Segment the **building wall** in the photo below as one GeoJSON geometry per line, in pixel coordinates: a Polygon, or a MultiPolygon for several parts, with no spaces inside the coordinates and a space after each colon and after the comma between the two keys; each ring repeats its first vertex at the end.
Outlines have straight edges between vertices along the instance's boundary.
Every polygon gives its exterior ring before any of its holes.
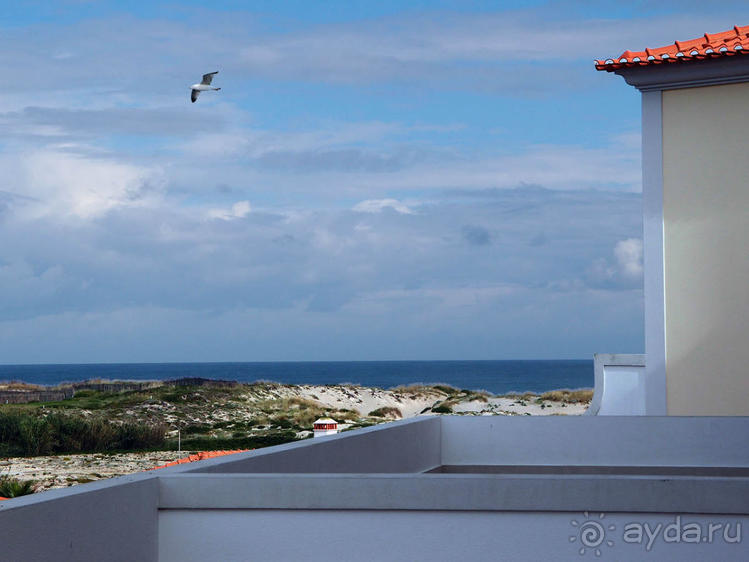
{"type": "Polygon", "coordinates": [[[108,561],[115,562],[156,562],[158,558],[158,504],[159,498],[158,475],[152,472],[125,476],[117,479],[103,480],[69,488],[51,490],[0,502],[0,527],[2,534],[0,549],[0,561],[57,562],[61,561],[94,562],[108,561]]]}
{"type": "Polygon", "coordinates": [[[663,91],[662,97],[663,143],[663,196],[667,412],[671,415],[749,415],[749,266],[749,151],[746,140],[749,129],[749,83],[734,84],[663,91]]]}
{"type": "Polygon", "coordinates": [[[748,549],[744,533],[749,521],[747,516],[715,517],[688,515],[625,513],[547,512],[308,510],[169,510],[159,512],[159,562],[199,562],[214,560],[243,562],[249,560],[304,562],[442,561],[469,560],[473,562],[520,561],[551,561],[614,560],[700,561],[704,560],[745,561],[748,549]],[[700,540],[697,544],[683,540],[681,528],[687,524],[698,525],[701,537],[708,539],[709,524],[729,527],[726,540],[722,532],[716,532],[710,540],[700,540]],[[643,530],[637,539],[631,532],[625,540],[625,527],[633,525],[659,531],[657,536],[649,540],[643,530]]]}

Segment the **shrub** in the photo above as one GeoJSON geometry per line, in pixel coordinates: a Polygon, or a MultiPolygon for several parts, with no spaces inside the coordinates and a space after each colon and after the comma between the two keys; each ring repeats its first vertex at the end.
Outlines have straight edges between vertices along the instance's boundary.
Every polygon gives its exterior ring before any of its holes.
{"type": "Polygon", "coordinates": [[[86,418],[54,412],[41,416],[21,410],[12,409],[0,413],[0,455],[7,456],[21,455],[26,456],[35,456],[62,453],[95,452],[156,448],[165,442],[166,426],[162,424],[113,423],[103,418],[86,418]]]}
{"type": "MultiPolygon", "coordinates": [[[[395,393],[406,394],[414,394],[419,395],[434,392],[435,388],[440,389],[441,387],[432,386],[428,386],[423,384],[411,384],[409,385],[401,385],[391,388],[390,390],[395,393]]],[[[445,392],[448,394],[451,392],[445,392]]]]}
{"type": "MultiPolygon", "coordinates": [[[[180,428],[180,430],[182,435],[187,435],[202,434],[210,430],[211,426],[207,424],[191,424],[180,428]]],[[[219,424],[215,424],[214,427],[218,428],[219,424]]]]}
{"type": "Polygon", "coordinates": [[[294,426],[301,428],[311,427],[316,419],[322,416],[324,410],[317,408],[309,408],[307,409],[291,411],[294,426]]]}
{"type": "Polygon", "coordinates": [[[0,497],[13,498],[34,493],[37,486],[35,481],[31,480],[27,480],[23,481],[6,476],[0,477],[0,497]]]}
{"type": "Polygon", "coordinates": [[[383,406],[369,412],[368,416],[373,417],[384,417],[401,418],[403,417],[401,411],[396,407],[387,406],[383,406]]]}
{"type": "Polygon", "coordinates": [[[459,392],[457,388],[450,385],[444,384],[441,384],[437,385],[433,385],[432,389],[433,388],[436,389],[449,395],[451,394],[455,394],[459,392]]]}
{"type": "Polygon", "coordinates": [[[293,425],[291,421],[284,417],[280,417],[276,420],[275,421],[275,425],[283,429],[288,429],[292,427],[293,427],[293,425]]]}
{"type": "MultiPolygon", "coordinates": [[[[295,431],[283,431],[265,435],[249,436],[238,438],[200,438],[182,439],[181,444],[183,450],[200,451],[242,449],[250,449],[276,445],[291,442],[297,440],[295,431]]],[[[174,447],[176,450],[176,442],[173,442],[174,447]]]]}
{"type": "Polygon", "coordinates": [[[430,410],[435,413],[448,414],[453,412],[452,408],[452,404],[448,402],[444,402],[434,407],[430,410]]]}
{"type": "Polygon", "coordinates": [[[43,454],[52,446],[52,436],[49,426],[44,419],[37,418],[30,416],[25,416],[18,421],[18,434],[19,442],[23,449],[25,455],[33,456],[43,454]]]}

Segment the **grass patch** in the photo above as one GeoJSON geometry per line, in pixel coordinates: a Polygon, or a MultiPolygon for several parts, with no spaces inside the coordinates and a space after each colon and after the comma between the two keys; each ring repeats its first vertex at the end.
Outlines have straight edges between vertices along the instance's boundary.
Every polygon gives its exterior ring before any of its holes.
{"type": "Polygon", "coordinates": [[[54,412],[40,415],[20,409],[8,409],[0,412],[0,456],[38,456],[51,454],[143,449],[154,448],[163,444],[167,427],[162,424],[113,423],[100,417],[90,418],[54,412]]]}
{"type": "Polygon", "coordinates": [[[15,381],[0,382],[0,389],[5,390],[13,390],[36,391],[43,390],[46,388],[39,385],[13,380],[15,381]]]}
{"type": "MultiPolygon", "coordinates": [[[[197,435],[206,433],[211,430],[211,425],[207,424],[191,424],[180,428],[181,435],[197,435]]],[[[212,427],[218,428],[219,424],[216,424],[212,427]]]]}
{"type": "Polygon", "coordinates": [[[435,389],[449,395],[456,394],[460,392],[457,388],[450,385],[444,384],[440,384],[436,385],[433,385],[431,388],[435,389]]]}
{"type": "Polygon", "coordinates": [[[535,393],[531,392],[517,393],[519,392],[511,392],[504,395],[505,399],[506,398],[525,401],[534,399],[538,396],[535,393]]]}
{"type": "MultiPolygon", "coordinates": [[[[71,398],[65,400],[44,402],[43,407],[48,409],[67,410],[77,410],[81,409],[90,410],[100,410],[116,408],[126,408],[143,402],[147,400],[147,394],[137,391],[127,391],[111,392],[86,389],[79,391],[71,398]]],[[[39,408],[39,403],[33,405],[34,408],[39,408]]]]}
{"type": "MultiPolygon", "coordinates": [[[[295,431],[284,431],[271,433],[264,435],[223,438],[200,438],[182,439],[181,444],[183,450],[200,451],[220,450],[249,449],[259,448],[287,443],[297,440],[295,431]]],[[[170,448],[177,449],[177,444],[176,440],[170,440],[168,444],[170,448]]]]}
{"type": "Polygon", "coordinates": [[[454,403],[450,401],[445,401],[431,408],[431,412],[442,414],[448,414],[453,413],[452,407],[454,403]]]}
{"type": "Polygon", "coordinates": [[[402,385],[391,388],[390,390],[395,393],[411,395],[420,395],[432,393],[436,390],[449,395],[452,392],[447,392],[443,390],[447,386],[432,386],[417,384],[412,384],[410,385],[402,385]]]}
{"type": "Polygon", "coordinates": [[[368,416],[372,417],[395,418],[402,418],[403,416],[401,411],[396,407],[388,406],[384,406],[369,412],[368,416]]]}
{"type": "Polygon", "coordinates": [[[547,392],[541,395],[540,399],[550,401],[569,403],[576,403],[589,402],[592,400],[593,390],[589,389],[568,390],[556,390],[547,392]]]}

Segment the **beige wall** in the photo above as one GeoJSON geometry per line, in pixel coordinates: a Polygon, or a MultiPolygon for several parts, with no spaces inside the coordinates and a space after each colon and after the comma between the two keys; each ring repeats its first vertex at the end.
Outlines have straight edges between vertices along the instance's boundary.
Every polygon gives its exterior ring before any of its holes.
{"type": "Polygon", "coordinates": [[[663,91],[663,185],[667,407],[669,415],[749,415],[749,83],[663,91]]]}

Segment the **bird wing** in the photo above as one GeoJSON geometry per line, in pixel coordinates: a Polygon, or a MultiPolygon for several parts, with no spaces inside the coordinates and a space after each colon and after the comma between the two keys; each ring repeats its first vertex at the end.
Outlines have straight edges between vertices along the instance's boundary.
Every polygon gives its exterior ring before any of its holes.
{"type": "Polygon", "coordinates": [[[191,100],[193,104],[196,100],[197,100],[200,93],[200,91],[196,90],[191,90],[191,100]]]}
{"type": "Polygon", "coordinates": [[[203,75],[201,83],[203,85],[210,85],[212,81],[214,75],[218,73],[218,71],[213,72],[209,73],[203,75]]]}

